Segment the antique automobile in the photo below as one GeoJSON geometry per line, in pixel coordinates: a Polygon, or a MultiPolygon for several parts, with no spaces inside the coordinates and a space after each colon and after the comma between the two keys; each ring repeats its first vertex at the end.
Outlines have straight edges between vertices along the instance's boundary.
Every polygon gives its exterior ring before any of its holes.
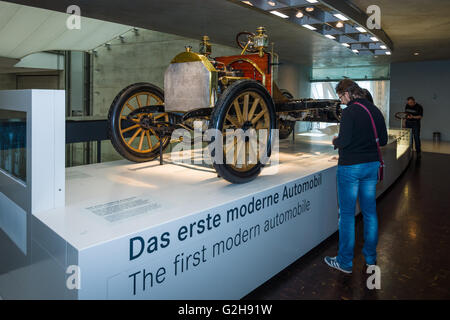
{"type": "MultiPolygon", "coordinates": [[[[203,121],[206,127],[224,134],[220,137],[214,137],[210,140],[223,139],[223,161],[211,162],[219,176],[232,183],[245,183],[257,177],[265,163],[259,160],[255,161],[248,154],[251,148],[250,143],[247,138],[241,146],[245,156],[242,164],[237,161],[239,150],[230,156],[229,142],[224,140],[229,129],[246,132],[250,129],[268,131],[263,138],[263,146],[259,145],[257,153],[265,152],[266,156],[270,157],[273,140],[277,138],[277,132],[282,140],[289,136],[298,120],[311,121],[338,122],[341,110],[339,100],[294,99],[288,91],[279,89],[274,81],[273,68],[278,62],[277,54],[268,51],[268,38],[264,27],[258,27],[257,33],[241,32],[236,35],[236,42],[242,50],[240,55],[211,58],[212,47],[207,36],[203,36],[198,54],[190,47],[173,58],[165,73],[164,82],[164,90],[150,83],[136,83],[125,88],[114,98],[108,115],[109,133],[113,145],[117,152],[127,159],[136,162],[150,161],[160,156],[170,143],[172,134],[178,128],[193,130],[193,121],[203,121]]],[[[215,160],[216,150],[211,148],[210,154],[215,160]]],[[[236,148],[236,141],[232,140],[232,148],[236,148]]]]}

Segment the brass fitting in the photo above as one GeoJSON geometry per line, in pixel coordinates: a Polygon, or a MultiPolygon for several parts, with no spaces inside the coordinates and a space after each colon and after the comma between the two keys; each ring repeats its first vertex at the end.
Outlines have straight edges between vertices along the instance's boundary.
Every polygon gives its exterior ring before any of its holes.
{"type": "Polygon", "coordinates": [[[261,26],[257,28],[257,33],[254,37],[253,42],[254,40],[254,47],[259,50],[259,55],[261,58],[264,54],[264,49],[268,47],[268,34],[267,36],[265,27],[261,26]]]}
{"type": "Polygon", "coordinates": [[[202,42],[201,40],[200,45],[199,53],[208,57],[212,52],[212,46],[209,42],[210,38],[206,35],[205,34],[202,38],[202,42]]]}

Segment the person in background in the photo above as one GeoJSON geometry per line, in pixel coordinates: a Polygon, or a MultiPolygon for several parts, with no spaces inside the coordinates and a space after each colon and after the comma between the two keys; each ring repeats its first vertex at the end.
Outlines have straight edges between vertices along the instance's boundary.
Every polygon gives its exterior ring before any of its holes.
{"type": "Polygon", "coordinates": [[[356,202],[358,195],[363,217],[364,229],[364,243],[363,252],[367,266],[375,265],[377,256],[376,249],[378,241],[378,222],[376,208],[376,186],[380,164],[377,145],[371,119],[367,112],[361,105],[365,106],[373,117],[379,140],[380,146],[387,145],[388,136],[384,117],[380,110],[372,103],[367,100],[366,93],[353,81],[349,79],[344,79],[337,84],[336,91],[342,103],[348,106],[343,110],[338,137],[333,139],[333,145],[339,149],[339,156],[337,172],[337,177],[339,212],[339,248],[337,257],[325,257],[325,262],[331,267],[346,273],[352,273],[355,241],[355,216],[356,202]]]}
{"type": "Polygon", "coordinates": [[[417,157],[421,157],[421,147],[420,134],[421,120],[423,116],[423,107],[415,101],[414,97],[407,97],[407,103],[405,107],[405,112],[409,113],[405,123],[406,128],[411,128],[415,146],[417,157]]]}

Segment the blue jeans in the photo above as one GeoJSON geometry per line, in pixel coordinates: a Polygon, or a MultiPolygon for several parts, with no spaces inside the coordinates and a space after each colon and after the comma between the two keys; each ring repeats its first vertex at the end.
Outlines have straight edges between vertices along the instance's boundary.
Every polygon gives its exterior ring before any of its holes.
{"type": "Polygon", "coordinates": [[[367,264],[375,264],[376,260],[376,249],[378,241],[378,223],[376,209],[376,187],[378,176],[379,161],[374,162],[364,163],[353,165],[339,165],[337,171],[338,198],[339,206],[339,248],[337,261],[342,267],[351,269],[354,255],[355,233],[355,216],[356,200],[359,193],[359,201],[363,216],[364,230],[364,241],[363,254],[367,264]]]}

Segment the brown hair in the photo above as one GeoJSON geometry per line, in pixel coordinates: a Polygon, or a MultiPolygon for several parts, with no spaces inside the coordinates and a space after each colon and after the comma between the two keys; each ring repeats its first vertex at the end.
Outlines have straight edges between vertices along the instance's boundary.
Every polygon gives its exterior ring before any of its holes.
{"type": "Polygon", "coordinates": [[[343,93],[348,92],[350,96],[350,98],[354,99],[359,98],[366,98],[366,95],[364,91],[357,83],[350,79],[343,79],[337,84],[336,89],[335,89],[338,95],[345,94],[343,93]]]}

